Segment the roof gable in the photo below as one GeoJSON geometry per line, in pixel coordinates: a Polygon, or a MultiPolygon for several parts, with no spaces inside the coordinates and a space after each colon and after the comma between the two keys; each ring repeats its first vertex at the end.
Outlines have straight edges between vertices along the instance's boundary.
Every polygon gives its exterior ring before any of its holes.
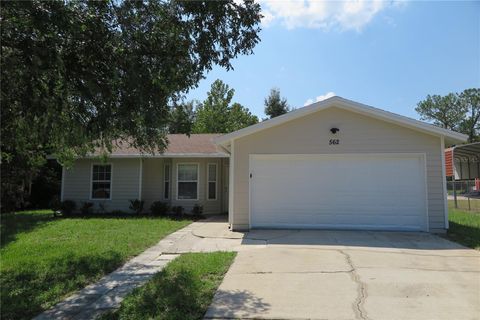
{"type": "Polygon", "coordinates": [[[468,137],[466,135],[442,128],[420,121],[366,105],[349,100],[338,96],[335,96],[330,98],[290,112],[281,116],[271,119],[262,122],[216,138],[215,143],[219,145],[226,146],[233,140],[259,132],[308,115],[323,110],[333,107],[339,108],[365,115],[374,118],[422,132],[433,135],[445,137],[446,142],[450,144],[458,143],[466,141],[468,137]]]}

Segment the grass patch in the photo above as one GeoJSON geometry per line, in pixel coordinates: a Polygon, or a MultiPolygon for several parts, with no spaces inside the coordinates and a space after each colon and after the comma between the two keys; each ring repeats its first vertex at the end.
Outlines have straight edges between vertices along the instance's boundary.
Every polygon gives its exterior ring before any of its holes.
{"type": "Polygon", "coordinates": [[[54,218],[50,210],[36,210],[4,215],[1,218],[2,245],[0,252],[1,319],[27,319],[49,308],[70,293],[95,281],[120,266],[131,257],[140,253],[148,247],[153,245],[166,235],[188,224],[188,221],[179,221],[163,218],[128,217],[122,218],[109,217],[97,218],[54,218]]]}
{"type": "MultiPolygon", "coordinates": [[[[480,199],[472,198],[470,200],[470,205],[471,211],[475,211],[480,212],[480,199]]],[[[468,210],[469,206],[468,204],[468,200],[461,199],[457,199],[458,209],[461,210],[468,210]]],[[[450,210],[455,208],[455,204],[454,200],[448,200],[448,205],[450,210]]]]}
{"type": "Polygon", "coordinates": [[[480,213],[472,212],[465,211],[456,209],[449,209],[449,229],[447,235],[450,240],[457,242],[474,249],[480,250],[480,213]]]}
{"type": "Polygon", "coordinates": [[[202,319],[213,298],[215,292],[232,262],[236,254],[232,252],[215,252],[211,253],[190,253],[182,255],[168,264],[164,270],[157,274],[143,286],[138,288],[128,295],[116,312],[105,314],[100,318],[104,320],[137,319],[202,319]]]}

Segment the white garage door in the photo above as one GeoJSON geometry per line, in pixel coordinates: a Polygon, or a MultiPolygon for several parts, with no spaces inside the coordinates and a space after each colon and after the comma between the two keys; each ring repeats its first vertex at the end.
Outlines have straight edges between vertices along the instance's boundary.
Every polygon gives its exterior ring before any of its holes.
{"type": "Polygon", "coordinates": [[[412,154],[349,154],[347,155],[250,155],[250,202],[251,224],[253,228],[319,228],[401,230],[427,230],[425,167],[424,155],[412,154]]]}

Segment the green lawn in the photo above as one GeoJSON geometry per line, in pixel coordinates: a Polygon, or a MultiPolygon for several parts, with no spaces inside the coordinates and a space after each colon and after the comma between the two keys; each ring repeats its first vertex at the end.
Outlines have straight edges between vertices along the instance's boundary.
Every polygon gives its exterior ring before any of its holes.
{"type": "Polygon", "coordinates": [[[116,312],[103,315],[101,319],[106,320],[129,319],[202,319],[224,275],[233,261],[236,253],[230,252],[216,252],[212,253],[192,253],[184,254],[170,263],[163,271],[157,274],[146,284],[129,294],[116,312]]]}
{"type": "Polygon", "coordinates": [[[149,246],[153,245],[166,235],[188,224],[190,221],[177,221],[165,218],[126,217],[68,218],[53,218],[50,210],[37,211],[39,210],[1,216],[0,280],[1,292],[1,319],[27,319],[52,306],[70,293],[96,280],[120,266],[131,257],[140,253],[149,246]]]}
{"type": "MultiPolygon", "coordinates": [[[[470,207],[472,211],[475,211],[480,212],[480,199],[470,199],[470,207]]],[[[458,199],[457,198],[458,209],[461,210],[468,210],[469,206],[468,205],[468,200],[458,199]]],[[[454,200],[448,200],[448,203],[449,209],[455,209],[455,205],[454,200]]]]}
{"type": "Polygon", "coordinates": [[[464,245],[475,249],[480,250],[480,212],[467,211],[455,209],[449,209],[449,229],[447,235],[450,240],[458,242],[464,245]]]}

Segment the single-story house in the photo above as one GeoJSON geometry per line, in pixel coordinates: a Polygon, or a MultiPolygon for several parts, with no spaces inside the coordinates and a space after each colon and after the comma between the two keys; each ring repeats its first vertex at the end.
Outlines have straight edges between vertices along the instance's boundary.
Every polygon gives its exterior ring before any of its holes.
{"type": "Polygon", "coordinates": [[[128,210],[128,200],[140,198],[148,204],[157,200],[168,201],[171,205],[184,206],[187,210],[197,203],[204,206],[204,214],[227,212],[231,230],[247,230],[253,228],[307,228],[396,230],[442,232],[448,228],[444,149],[446,145],[462,143],[468,139],[465,135],[338,97],[333,97],[226,135],[170,135],[168,149],[162,154],[146,156],[127,146],[114,151],[107,165],[94,158],[78,159],[72,169],[63,170],[62,199],[103,203],[110,209],[128,210]]]}
{"type": "Polygon", "coordinates": [[[202,205],[205,214],[228,212],[228,175],[229,155],[224,152],[218,150],[212,140],[220,134],[194,134],[189,137],[183,134],[171,134],[167,137],[169,141],[168,149],[163,152],[152,155],[144,154],[124,143],[115,148],[106,163],[99,160],[97,155],[76,160],[70,169],[62,168],[61,200],[74,200],[79,206],[85,202],[92,202],[97,211],[100,205],[107,211],[121,210],[125,212],[129,211],[130,200],[140,199],[144,201],[145,211],[149,211],[150,205],[156,201],[166,202],[171,206],[182,206],[188,214],[195,204],[202,205]]]}

